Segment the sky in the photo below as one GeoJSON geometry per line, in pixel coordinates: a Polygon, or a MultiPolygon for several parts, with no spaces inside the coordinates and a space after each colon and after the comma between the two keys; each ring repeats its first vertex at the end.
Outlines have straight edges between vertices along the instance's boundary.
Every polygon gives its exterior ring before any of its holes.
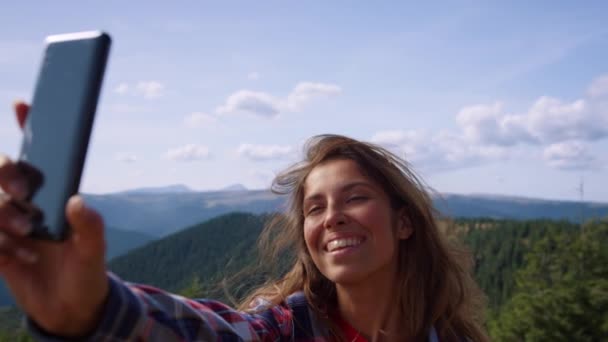
{"type": "Polygon", "coordinates": [[[37,3],[3,1],[0,5],[0,152],[15,158],[22,138],[11,108],[15,99],[30,101],[47,35],[101,29],[112,35],[113,43],[81,186],[84,193],[107,193],[136,188],[183,184],[198,191],[217,190],[238,183],[250,189],[268,188],[274,175],[299,159],[304,142],[315,134],[334,133],[377,143],[404,157],[431,188],[441,193],[506,195],[550,199],[608,202],[608,3],[600,1],[572,2],[540,1],[457,1],[429,2],[385,1],[188,1],[156,3],[148,1],[69,1],[37,3]]]}

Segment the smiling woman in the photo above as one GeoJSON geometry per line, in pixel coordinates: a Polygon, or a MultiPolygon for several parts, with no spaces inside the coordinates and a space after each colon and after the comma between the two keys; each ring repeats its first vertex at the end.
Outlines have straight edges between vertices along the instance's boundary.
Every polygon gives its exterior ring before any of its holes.
{"type": "Polygon", "coordinates": [[[341,288],[354,283],[360,287],[366,281],[370,282],[372,293],[376,292],[393,293],[390,288],[394,284],[397,267],[395,252],[399,240],[408,238],[412,230],[404,212],[393,211],[388,197],[380,187],[362,174],[354,160],[340,159],[321,164],[309,173],[304,188],[304,235],[308,251],[319,271],[341,288]]]}
{"type": "Polygon", "coordinates": [[[253,292],[243,303],[241,309],[246,310],[255,299],[264,298],[267,303],[266,307],[283,303],[295,293],[302,293],[318,324],[337,340],[360,340],[419,341],[436,338],[445,342],[462,340],[487,341],[483,327],[484,296],[472,278],[472,258],[467,252],[447,242],[439,232],[431,200],[422,183],[403,160],[379,146],[336,135],[323,135],[309,139],[304,160],[277,176],[273,184],[273,191],[290,197],[290,206],[286,217],[280,217],[269,226],[262,237],[262,250],[274,252],[266,257],[275,262],[286,249],[295,248],[297,257],[292,269],[284,276],[253,292]]]}

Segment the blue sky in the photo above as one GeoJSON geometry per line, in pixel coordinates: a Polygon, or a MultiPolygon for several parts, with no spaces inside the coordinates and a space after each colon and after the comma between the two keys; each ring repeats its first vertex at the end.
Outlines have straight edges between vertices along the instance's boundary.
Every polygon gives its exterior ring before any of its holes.
{"type": "Polygon", "coordinates": [[[580,180],[584,181],[585,200],[608,202],[608,28],[605,22],[608,6],[599,1],[579,3],[458,1],[440,3],[337,1],[180,2],[161,4],[139,1],[107,1],[102,3],[67,1],[32,5],[14,2],[0,6],[0,104],[0,150],[12,156],[17,155],[20,138],[10,106],[15,98],[30,99],[43,49],[45,35],[102,28],[113,36],[114,42],[81,188],[86,192],[104,193],[139,187],[183,183],[196,190],[216,190],[237,182],[253,189],[266,188],[275,173],[298,159],[301,143],[314,134],[337,133],[382,144],[409,160],[428,185],[440,192],[469,194],[477,193],[578,200],[580,180]]]}

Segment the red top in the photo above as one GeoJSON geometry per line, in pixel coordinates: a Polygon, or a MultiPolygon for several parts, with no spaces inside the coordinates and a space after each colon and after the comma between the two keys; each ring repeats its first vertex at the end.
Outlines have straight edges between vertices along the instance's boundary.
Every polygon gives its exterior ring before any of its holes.
{"type": "Polygon", "coordinates": [[[335,316],[336,323],[346,338],[347,342],[369,342],[364,337],[360,335],[360,333],[345,320],[339,315],[335,316]]]}

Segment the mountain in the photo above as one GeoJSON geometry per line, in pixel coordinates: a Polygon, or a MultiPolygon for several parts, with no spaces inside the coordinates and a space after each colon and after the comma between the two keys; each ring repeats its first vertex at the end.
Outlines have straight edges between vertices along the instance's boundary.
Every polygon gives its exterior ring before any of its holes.
{"type": "Polygon", "coordinates": [[[191,192],[192,190],[186,186],[181,184],[177,184],[175,185],[171,185],[159,187],[150,187],[140,188],[129,190],[122,192],[124,194],[147,194],[170,193],[182,193],[191,192]]]}
{"type": "MultiPolygon", "coordinates": [[[[144,233],[131,231],[127,231],[115,228],[106,228],[107,254],[106,259],[110,260],[116,257],[124,254],[131,250],[147,244],[153,240],[155,240],[155,237],[144,233]]],[[[6,288],[4,282],[0,280],[0,307],[11,304],[13,303],[13,299],[6,288]]]]}
{"type": "Polygon", "coordinates": [[[185,229],[114,259],[109,264],[110,270],[129,281],[152,285],[173,291],[178,291],[185,288],[195,278],[208,280],[204,285],[210,285],[214,281],[221,280],[224,275],[242,268],[252,263],[257,239],[266,219],[266,215],[256,215],[245,213],[233,213],[223,215],[185,229]]]}
{"type": "MultiPolygon", "coordinates": [[[[224,191],[204,192],[151,192],[131,191],[102,195],[85,195],[91,206],[98,209],[104,217],[108,225],[140,232],[159,237],[165,236],[184,228],[223,214],[237,211],[257,214],[280,211],[284,206],[284,199],[265,190],[247,190],[237,186],[224,191]]],[[[434,197],[434,205],[443,215],[455,218],[472,218],[481,217],[501,219],[515,219],[519,220],[543,218],[557,220],[563,219],[577,222],[591,218],[608,217],[608,203],[561,201],[489,195],[473,195],[439,194],[434,197]]]]}
{"type": "Polygon", "coordinates": [[[244,186],[245,185],[240,184],[234,184],[221,189],[221,191],[236,191],[240,192],[249,190],[244,186]]]}
{"type": "Polygon", "coordinates": [[[450,217],[463,218],[475,218],[482,217],[500,219],[511,219],[522,220],[539,219],[568,220],[574,222],[579,222],[594,218],[601,218],[608,217],[608,203],[585,202],[552,200],[496,195],[467,195],[445,194],[434,197],[434,205],[441,213],[450,217]]]}
{"type": "Polygon", "coordinates": [[[108,225],[120,227],[160,237],[220,215],[237,211],[255,213],[275,212],[282,209],[283,199],[267,191],[259,190],[252,191],[226,191],[204,192],[170,193],[139,193],[127,192],[103,195],[84,195],[90,205],[100,211],[108,225]]]}

